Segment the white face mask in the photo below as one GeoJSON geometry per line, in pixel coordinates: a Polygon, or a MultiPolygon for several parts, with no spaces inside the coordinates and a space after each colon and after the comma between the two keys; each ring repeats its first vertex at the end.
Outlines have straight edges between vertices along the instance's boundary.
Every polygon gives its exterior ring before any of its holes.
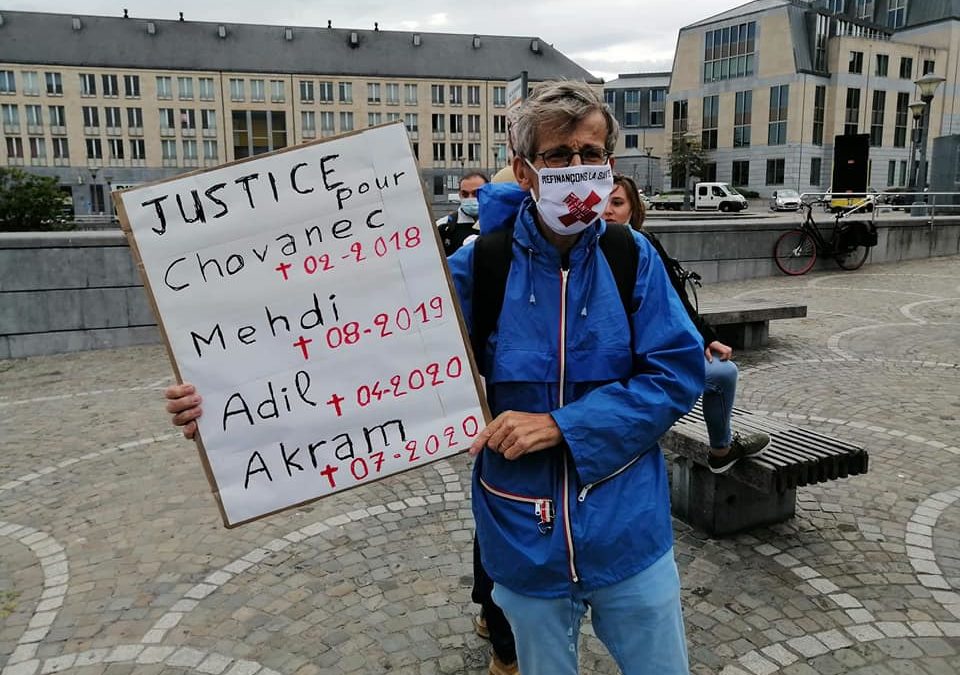
{"type": "Polygon", "coordinates": [[[535,200],[542,222],[556,233],[563,235],[574,235],[580,233],[595,222],[603,212],[613,188],[613,171],[609,163],[600,165],[572,165],[568,167],[536,169],[527,159],[529,166],[537,172],[539,180],[539,197],[535,200]]]}

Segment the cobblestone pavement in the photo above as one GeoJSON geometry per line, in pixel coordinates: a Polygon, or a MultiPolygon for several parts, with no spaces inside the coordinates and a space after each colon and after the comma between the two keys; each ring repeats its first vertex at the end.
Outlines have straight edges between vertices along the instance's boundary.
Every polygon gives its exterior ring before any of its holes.
{"type": "MultiPolygon", "coordinates": [[[[162,411],[161,388],[171,380],[164,350],[153,346],[0,362],[0,668],[4,675],[67,672],[79,675],[182,673],[249,675],[331,673],[484,673],[490,647],[472,633],[469,462],[462,455],[230,531],[223,528],[192,445],[173,434],[162,411]]],[[[956,257],[789,278],[782,277],[709,286],[703,293],[709,298],[752,297],[803,301],[809,305],[808,319],[773,322],[769,349],[741,354],[741,406],[865,445],[871,453],[870,474],[799,491],[798,515],[787,523],[716,541],[675,520],[692,669],[697,675],[944,674],[960,672],[960,277],[956,257]]],[[[612,661],[588,629],[582,652],[583,673],[615,673],[612,661]]]]}

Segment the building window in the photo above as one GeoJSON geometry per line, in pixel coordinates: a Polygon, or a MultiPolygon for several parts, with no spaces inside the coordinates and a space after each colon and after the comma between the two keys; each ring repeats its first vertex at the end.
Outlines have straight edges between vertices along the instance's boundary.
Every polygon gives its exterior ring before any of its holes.
{"type": "Polygon", "coordinates": [[[285,103],[285,80],[274,79],[270,81],[271,97],[271,103],[285,103]]]}
{"type": "Polygon", "coordinates": [[[874,147],[881,147],[883,138],[883,130],[885,111],[885,104],[886,92],[881,90],[874,90],[873,95],[871,114],[870,145],[874,147]]]}
{"type": "Polygon", "coordinates": [[[784,184],[785,158],[781,158],[777,159],[766,159],[766,177],[765,181],[766,185],[780,185],[784,184]]]}
{"type": "Polygon", "coordinates": [[[450,126],[450,130],[451,134],[463,134],[463,115],[459,114],[451,114],[449,117],[450,126]]]}
{"type": "Polygon", "coordinates": [[[888,160],[887,179],[887,186],[895,186],[897,164],[896,160],[888,160]]]}
{"type": "Polygon", "coordinates": [[[433,134],[438,134],[442,135],[445,131],[445,116],[441,113],[435,113],[431,115],[431,130],[433,134]]]}
{"type": "Polygon", "coordinates": [[[318,84],[318,100],[322,103],[332,103],[334,100],[334,91],[333,82],[329,81],[320,81],[318,84]]]}
{"type": "Polygon", "coordinates": [[[845,0],[827,0],[826,5],[826,9],[832,12],[837,13],[843,13],[845,10],[845,0]]]}
{"type": "Polygon", "coordinates": [[[215,140],[203,140],[204,156],[204,160],[218,160],[218,142],[215,140]]]}
{"type": "Polygon", "coordinates": [[[664,111],[665,113],[665,105],[666,89],[649,89],[649,126],[654,127],[663,127],[665,122],[664,111]]]}
{"type": "Polygon", "coordinates": [[[902,159],[899,164],[899,170],[898,174],[899,176],[898,181],[898,185],[902,187],[906,185],[907,161],[902,159]]]}
{"type": "Polygon", "coordinates": [[[472,114],[467,116],[468,122],[468,133],[473,137],[477,137],[481,132],[481,119],[480,115],[472,114]]]}
{"type": "Polygon", "coordinates": [[[418,105],[418,93],[417,95],[418,88],[416,84],[404,84],[404,103],[407,105],[418,105]]]}
{"type": "Polygon", "coordinates": [[[368,112],[368,119],[367,126],[371,127],[379,125],[382,123],[382,113],[378,112],[368,112]]]}
{"type": "Polygon", "coordinates": [[[886,77],[888,74],[889,56],[884,54],[877,54],[876,56],[875,75],[879,77],[886,77]]]}
{"type": "Polygon", "coordinates": [[[506,107],[506,86],[494,86],[492,91],[493,95],[493,103],[494,107],[506,107]]]}
{"type": "Polygon", "coordinates": [[[4,133],[19,133],[20,129],[19,114],[19,109],[17,105],[3,104],[0,108],[0,112],[2,112],[2,121],[4,133]]]}
{"type": "Polygon", "coordinates": [[[367,83],[367,104],[378,104],[381,102],[380,85],[379,83],[367,83]]]}
{"type": "Polygon", "coordinates": [[[401,113],[397,112],[389,112],[385,114],[387,123],[401,122],[401,113]]]}
{"type": "Polygon", "coordinates": [[[352,103],[352,82],[338,82],[339,98],[339,102],[344,103],[352,103]]]}
{"type": "Polygon", "coordinates": [[[175,130],[175,116],[173,108],[160,108],[158,111],[159,115],[161,135],[172,135],[175,130]]]}
{"type": "Polygon", "coordinates": [[[9,159],[23,159],[23,145],[21,137],[7,137],[6,139],[7,155],[9,159]]]}
{"type": "Polygon", "coordinates": [[[830,25],[831,19],[827,16],[817,13],[815,21],[814,62],[814,69],[819,72],[827,72],[827,44],[830,34],[830,25]]]}
{"type": "Polygon", "coordinates": [[[234,158],[239,159],[252,156],[279,149],[287,146],[286,114],[282,111],[246,110],[233,110],[232,115],[234,158]]]}
{"type": "Polygon", "coordinates": [[[467,87],[468,99],[468,106],[479,106],[481,102],[480,99],[480,87],[477,85],[471,85],[467,87]]]}
{"type": "Polygon", "coordinates": [[[104,97],[119,97],[119,87],[117,74],[103,74],[101,79],[102,83],[104,97]]]}
{"type": "Polygon", "coordinates": [[[46,143],[44,137],[31,137],[28,139],[31,159],[36,164],[46,164],[46,160],[47,156],[46,151],[46,143]]]}
{"type": "Polygon", "coordinates": [[[79,75],[80,83],[81,96],[88,97],[96,96],[97,91],[96,82],[96,77],[94,74],[86,73],[82,73],[79,75]]]}
{"type": "Polygon", "coordinates": [[[22,73],[23,94],[27,96],[38,96],[40,93],[39,76],[36,71],[23,71],[22,73]]]}
{"type": "Polygon", "coordinates": [[[473,162],[479,162],[481,159],[481,147],[479,143],[469,143],[468,146],[468,161],[473,162]]]}
{"type": "Polygon", "coordinates": [[[130,159],[147,159],[147,145],[142,138],[134,138],[130,140],[130,159]]]}
{"type": "Polygon", "coordinates": [[[863,70],[863,52],[857,51],[850,51],[850,59],[848,65],[848,73],[855,74],[862,74],[863,70]]]}
{"type": "Polygon", "coordinates": [[[685,98],[684,100],[673,101],[672,131],[674,135],[679,135],[687,132],[688,128],[688,102],[685,98]]]}
{"type": "Polygon", "coordinates": [[[860,98],[861,89],[857,88],[848,88],[846,92],[844,135],[853,135],[858,133],[858,125],[860,98]]]}
{"type": "Polygon", "coordinates": [[[107,129],[113,129],[119,131],[122,127],[122,123],[121,108],[117,107],[105,107],[105,120],[107,129]]]}
{"type": "Polygon", "coordinates": [[[64,160],[69,159],[69,150],[68,139],[64,138],[52,138],[52,150],[54,159],[64,160]]]}
{"type": "Polygon", "coordinates": [[[193,83],[193,77],[177,77],[178,87],[178,100],[193,100],[194,96],[193,83]]]}
{"type": "Polygon", "coordinates": [[[238,102],[245,101],[245,81],[241,78],[230,78],[230,89],[231,101],[238,102]]]}
{"type": "Polygon", "coordinates": [[[156,76],[156,94],[158,99],[167,100],[172,98],[172,78],[169,76],[156,76]]]}
{"type": "Polygon", "coordinates": [[[84,129],[95,129],[99,128],[99,109],[94,106],[83,106],[82,111],[84,129]]]}
{"type": "Polygon", "coordinates": [[[616,98],[615,91],[610,89],[604,89],[604,101],[606,105],[613,109],[615,105],[615,100],[616,98]]]}
{"type": "Polygon", "coordinates": [[[25,105],[26,121],[28,129],[28,133],[34,133],[43,128],[43,121],[42,106],[38,105],[25,105]]]}
{"type": "Polygon", "coordinates": [[[752,91],[746,91],[736,92],[735,97],[734,132],[733,143],[733,147],[749,147],[751,143],[752,105],[752,91]]]}
{"type": "Polygon", "coordinates": [[[905,23],[906,15],[906,8],[907,0],[889,0],[887,11],[887,26],[894,29],[902,27],[905,23]]]}
{"type": "Polygon", "coordinates": [[[754,62],[756,23],[752,21],[705,32],[704,67],[703,81],[709,82],[753,75],[754,69],[754,62]]]}
{"type": "Polygon", "coordinates": [[[102,151],[102,144],[100,138],[89,138],[85,140],[87,160],[98,159],[102,159],[103,156],[102,151]]]}
{"type": "MultiPolygon", "coordinates": [[[[216,111],[212,109],[201,110],[201,126],[204,132],[215,132],[217,127],[216,120],[216,111]]],[[[206,133],[203,135],[211,135],[213,134],[206,133]]]]}
{"type": "Polygon", "coordinates": [[[399,84],[395,83],[387,83],[385,90],[385,99],[387,105],[399,105],[399,84]]]}
{"type": "Polygon", "coordinates": [[[463,162],[465,159],[463,148],[463,143],[451,143],[450,146],[451,150],[450,157],[451,155],[451,160],[456,161],[463,162]]]}
{"type": "Polygon", "coordinates": [[[433,143],[433,155],[434,161],[446,161],[446,144],[441,142],[437,143],[433,143]]]}
{"type": "MultiPolygon", "coordinates": [[[[45,75],[46,91],[48,96],[62,96],[63,94],[62,77],[60,73],[56,72],[47,72],[45,75]]],[[[3,82],[2,71],[0,71],[0,93],[3,93],[3,82]]]]}
{"type": "Polygon", "coordinates": [[[494,134],[506,134],[507,130],[507,119],[505,115],[494,115],[493,119],[494,125],[494,134]]]}
{"type": "MultiPolygon", "coordinates": [[[[182,132],[195,132],[196,126],[195,111],[192,109],[180,109],[180,125],[182,132]]],[[[187,133],[183,134],[187,136],[187,133]]]]}
{"type": "Polygon", "coordinates": [[[434,84],[431,87],[431,103],[434,105],[443,105],[444,101],[444,85],[434,84]]]}
{"type": "Polygon", "coordinates": [[[900,62],[899,75],[900,79],[913,79],[912,75],[913,69],[913,59],[910,57],[901,57],[900,62]]]}
{"type": "Polygon", "coordinates": [[[264,79],[250,79],[250,98],[251,102],[264,102],[266,99],[266,92],[264,79]]]}
{"type": "Polygon", "coordinates": [[[354,130],[354,117],[352,112],[340,112],[340,132],[346,132],[354,130]]]}
{"type": "Polygon", "coordinates": [[[320,119],[321,133],[328,135],[335,133],[335,117],[333,112],[324,111],[320,113],[320,119]]]}
{"type": "Polygon", "coordinates": [[[143,125],[143,116],[141,108],[127,108],[128,127],[131,131],[135,129],[142,129],[143,125]]]}
{"type": "Polygon", "coordinates": [[[630,109],[635,109],[639,108],[640,98],[640,90],[636,89],[629,89],[624,91],[624,100],[625,108],[630,109]]]}
{"type": "Polygon", "coordinates": [[[64,128],[66,127],[65,106],[48,106],[49,119],[50,125],[53,128],[57,127],[64,128]]]}
{"type": "Polygon", "coordinates": [[[108,139],[108,144],[109,158],[113,160],[120,160],[124,159],[124,144],[123,139],[117,138],[108,139]]]}
{"type": "Polygon", "coordinates": [[[811,186],[821,186],[821,173],[822,159],[818,157],[813,157],[810,162],[810,167],[809,182],[811,186]]]}
{"type": "Polygon", "coordinates": [[[419,121],[420,116],[416,113],[406,113],[403,117],[403,123],[409,133],[414,134],[420,130],[419,121]]]}
{"type": "Polygon", "coordinates": [[[177,158],[176,142],[173,140],[161,140],[162,159],[167,162],[175,162],[177,158]]]}
{"type": "Polygon", "coordinates": [[[733,186],[748,186],[750,181],[749,174],[750,161],[746,160],[736,160],[732,162],[732,177],[731,181],[733,186]]]}
{"type": "Polygon", "coordinates": [[[124,75],[124,89],[126,98],[140,98],[140,78],[136,75],[124,75]]]}
{"type": "Polygon", "coordinates": [[[205,77],[199,77],[199,99],[203,101],[211,101],[215,99],[214,84],[213,78],[205,77]]]}
{"type": "Polygon", "coordinates": [[[463,103],[462,92],[463,94],[463,89],[462,85],[451,85],[449,89],[450,96],[449,101],[450,105],[461,106],[463,103]]]}
{"type": "Polygon", "coordinates": [[[716,149],[718,140],[718,119],[719,97],[717,94],[712,96],[707,96],[703,98],[703,111],[701,141],[702,148],[706,150],[716,149]]]}
{"type": "Polygon", "coordinates": [[[635,128],[640,126],[640,111],[629,111],[624,113],[624,122],[623,126],[627,128],[635,128]]]}
{"type": "Polygon", "coordinates": [[[901,91],[897,96],[896,110],[895,114],[894,147],[902,148],[906,147],[906,143],[909,113],[909,101],[910,95],[901,91]]]}
{"type": "Polygon", "coordinates": [[[933,74],[935,70],[935,60],[923,60],[922,65],[922,75],[933,74]]]}
{"type": "Polygon", "coordinates": [[[770,87],[769,125],[768,132],[768,145],[782,145],[786,143],[787,133],[787,121],[789,98],[789,84],[770,87]]]}
{"type": "Polygon", "coordinates": [[[855,16],[860,19],[873,20],[874,8],[874,0],[855,0],[855,16]]]}
{"type": "Polygon", "coordinates": [[[627,134],[624,136],[625,142],[625,149],[637,149],[638,147],[639,139],[637,134],[627,134]]]}
{"type": "Polygon", "coordinates": [[[703,165],[703,181],[713,182],[717,180],[717,166],[716,162],[705,162],[703,165]]]}
{"type": "Polygon", "coordinates": [[[816,87],[815,92],[813,116],[812,144],[816,145],[823,145],[826,87],[821,85],[816,87]]]}
{"type": "Polygon", "coordinates": [[[189,161],[198,160],[198,155],[197,140],[182,140],[183,150],[183,156],[184,160],[189,161]]]}

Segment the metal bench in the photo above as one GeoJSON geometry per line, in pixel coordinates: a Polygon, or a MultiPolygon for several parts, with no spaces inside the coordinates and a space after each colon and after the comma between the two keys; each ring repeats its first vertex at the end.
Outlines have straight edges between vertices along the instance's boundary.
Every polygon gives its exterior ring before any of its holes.
{"type": "Polygon", "coordinates": [[[771,436],[771,446],[759,456],[740,461],[724,474],[713,474],[707,466],[709,443],[699,402],[693,411],[679,420],[661,439],[661,445],[675,460],[671,488],[674,515],[712,535],[719,536],[788,519],[795,514],[796,488],[867,473],[868,453],[862,447],[743,410],[735,407],[732,422],[734,429],[750,432],[761,431],[771,436]]]}
{"type": "Polygon", "coordinates": [[[730,345],[741,349],[765,346],[768,342],[769,320],[807,317],[807,305],[759,300],[742,300],[737,302],[709,304],[699,307],[699,313],[716,331],[720,340],[730,345]]]}

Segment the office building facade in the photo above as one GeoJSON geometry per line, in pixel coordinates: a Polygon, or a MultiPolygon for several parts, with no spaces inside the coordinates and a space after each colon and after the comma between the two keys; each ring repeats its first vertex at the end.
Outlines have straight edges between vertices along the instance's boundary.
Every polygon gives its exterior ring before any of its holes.
{"type": "Polygon", "coordinates": [[[111,213],[110,189],[138,184],[388,122],[404,122],[421,169],[427,193],[438,205],[447,194],[456,191],[460,175],[471,170],[495,171],[507,162],[506,84],[525,70],[531,83],[556,77],[600,81],[539,38],[465,35],[351,29],[255,25],[2,11],[0,15],[0,117],[3,139],[0,163],[59,178],[62,188],[71,194],[76,214],[111,213]]]}

